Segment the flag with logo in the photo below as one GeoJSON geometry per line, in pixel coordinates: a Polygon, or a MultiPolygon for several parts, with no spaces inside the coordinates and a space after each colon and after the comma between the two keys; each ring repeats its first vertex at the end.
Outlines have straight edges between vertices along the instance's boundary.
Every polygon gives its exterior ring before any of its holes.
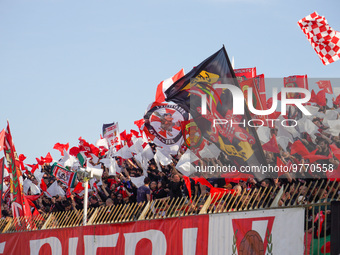
{"type": "Polygon", "coordinates": [[[250,79],[256,76],[256,67],[252,67],[254,68],[246,68],[234,69],[235,76],[236,76],[239,83],[246,80],[250,79]]]}
{"type": "Polygon", "coordinates": [[[148,106],[146,113],[144,116],[144,130],[143,130],[150,140],[154,142],[157,145],[162,146],[166,146],[181,145],[183,142],[183,138],[181,130],[181,123],[188,120],[189,116],[188,112],[181,106],[177,104],[165,102],[164,103],[154,102],[148,106]]]}
{"type": "MultiPolygon", "coordinates": [[[[284,77],[284,87],[289,88],[297,88],[295,87],[302,88],[308,90],[308,80],[307,75],[294,75],[292,76],[284,77]]],[[[302,98],[303,96],[303,94],[299,93],[287,93],[286,98],[290,99],[291,98],[302,98]]]]}
{"type": "Polygon", "coordinates": [[[119,129],[118,122],[112,122],[114,123],[105,124],[104,123],[102,128],[103,134],[103,138],[106,138],[108,142],[110,147],[114,147],[119,146],[120,148],[121,144],[119,129]]]}
{"type": "MultiPolygon", "coordinates": [[[[222,151],[228,155],[228,157],[236,167],[240,168],[241,166],[266,164],[266,160],[256,132],[254,128],[250,126],[241,124],[248,122],[251,118],[248,110],[243,100],[234,101],[242,104],[240,107],[245,107],[245,115],[233,115],[233,96],[230,90],[222,87],[221,84],[228,84],[235,87],[236,92],[241,92],[240,87],[237,81],[224,47],[208,58],[175,83],[165,92],[168,101],[172,101],[183,107],[185,110],[189,111],[193,119],[196,123],[204,138],[213,143],[222,151]],[[202,98],[206,98],[206,104],[202,105],[202,98]],[[215,120],[220,120],[219,125],[214,125],[215,120]]],[[[259,174],[256,175],[261,179],[264,177],[259,174]]]]}
{"type": "Polygon", "coordinates": [[[4,150],[7,162],[9,166],[8,171],[10,178],[10,191],[11,205],[13,217],[30,216],[32,215],[29,206],[25,204],[23,190],[23,188],[19,180],[22,174],[21,173],[20,166],[17,154],[15,150],[15,147],[12,140],[12,136],[10,130],[9,123],[7,123],[7,128],[5,133],[4,150]]]}
{"type": "Polygon", "coordinates": [[[71,171],[70,171],[65,168],[61,165],[56,162],[52,165],[51,171],[51,175],[55,176],[57,179],[67,186],[73,189],[77,174],[78,173],[71,171]]]}
{"type": "Polygon", "coordinates": [[[324,16],[320,16],[317,12],[315,12],[298,21],[298,24],[324,65],[327,65],[340,59],[340,32],[337,31],[330,27],[327,21],[324,16]]]}

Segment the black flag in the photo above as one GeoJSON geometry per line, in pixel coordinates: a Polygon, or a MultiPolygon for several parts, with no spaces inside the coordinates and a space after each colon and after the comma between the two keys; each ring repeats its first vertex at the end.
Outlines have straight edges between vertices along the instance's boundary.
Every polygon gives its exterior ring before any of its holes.
{"type": "Polygon", "coordinates": [[[223,47],[196,67],[166,90],[165,94],[168,101],[172,101],[180,105],[188,111],[199,128],[204,138],[213,143],[222,151],[226,154],[229,160],[240,172],[249,173],[253,173],[258,179],[263,179],[262,171],[259,167],[267,164],[261,145],[254,127],[256,123],[252,122],[248,123],[251,118],[242,93],[242,100],[239,96],[237,103],[245,108],[244,115],[233,115],[233,95],[228,88],[221,88],[221,84],[227,84],[235,86],[240,89],[239,85],[228,57],[225,48],[223,47]],[[202,97],[206,97],[208,103],[202,104],[202,97]],[[258,166],[258,169],[250,169],[249,166],[258,166]]]}

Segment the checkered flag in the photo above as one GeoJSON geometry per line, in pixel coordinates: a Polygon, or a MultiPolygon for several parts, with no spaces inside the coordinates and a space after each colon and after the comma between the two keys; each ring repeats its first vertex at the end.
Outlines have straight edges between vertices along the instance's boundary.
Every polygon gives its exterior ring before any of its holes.
{"type": "Polygon", "coordinates": [[[326,65],[336,61],[340,59],[340,32],[334,30],[329,26],[327,21],[324,16],[320,16],[315,12],[298,21],[298,24],[304,33],[314,49],[325,66],[326,65]]]}

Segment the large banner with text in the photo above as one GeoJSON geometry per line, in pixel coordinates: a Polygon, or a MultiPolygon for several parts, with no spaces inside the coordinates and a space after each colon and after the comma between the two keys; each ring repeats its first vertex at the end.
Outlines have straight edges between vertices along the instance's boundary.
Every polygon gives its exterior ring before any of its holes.
{"type": "Polygon", "coordinates": [[[88,255],[99,254],[139,254],[166,255],[175,254],[192,255],[197,254],[208,255],[231,254],[235,255],[248,254],[303,254],[304,220],[304,208],[295,208],[293,209],[266,210],[190,216],[185,217],[102,225],[36,231],[4,234],[0,234],[0,254],[60,255],[65,254],[84,254],[88,255]]]}

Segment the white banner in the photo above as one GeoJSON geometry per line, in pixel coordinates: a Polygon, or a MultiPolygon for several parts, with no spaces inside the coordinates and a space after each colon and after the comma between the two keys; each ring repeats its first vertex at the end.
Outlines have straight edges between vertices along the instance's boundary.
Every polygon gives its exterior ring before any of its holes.
{"type": "Polygon", "coordinates": [[[209,230],[208,253],[210,255],[230,254],[231,255],[254,254],[267,254],[265,255],[279,254],[290,255],[303,254],[304,248],[304,208],[291,208],[289,209],[279,209],[240,212],[234,213],[209,215],[209,230]]]}

